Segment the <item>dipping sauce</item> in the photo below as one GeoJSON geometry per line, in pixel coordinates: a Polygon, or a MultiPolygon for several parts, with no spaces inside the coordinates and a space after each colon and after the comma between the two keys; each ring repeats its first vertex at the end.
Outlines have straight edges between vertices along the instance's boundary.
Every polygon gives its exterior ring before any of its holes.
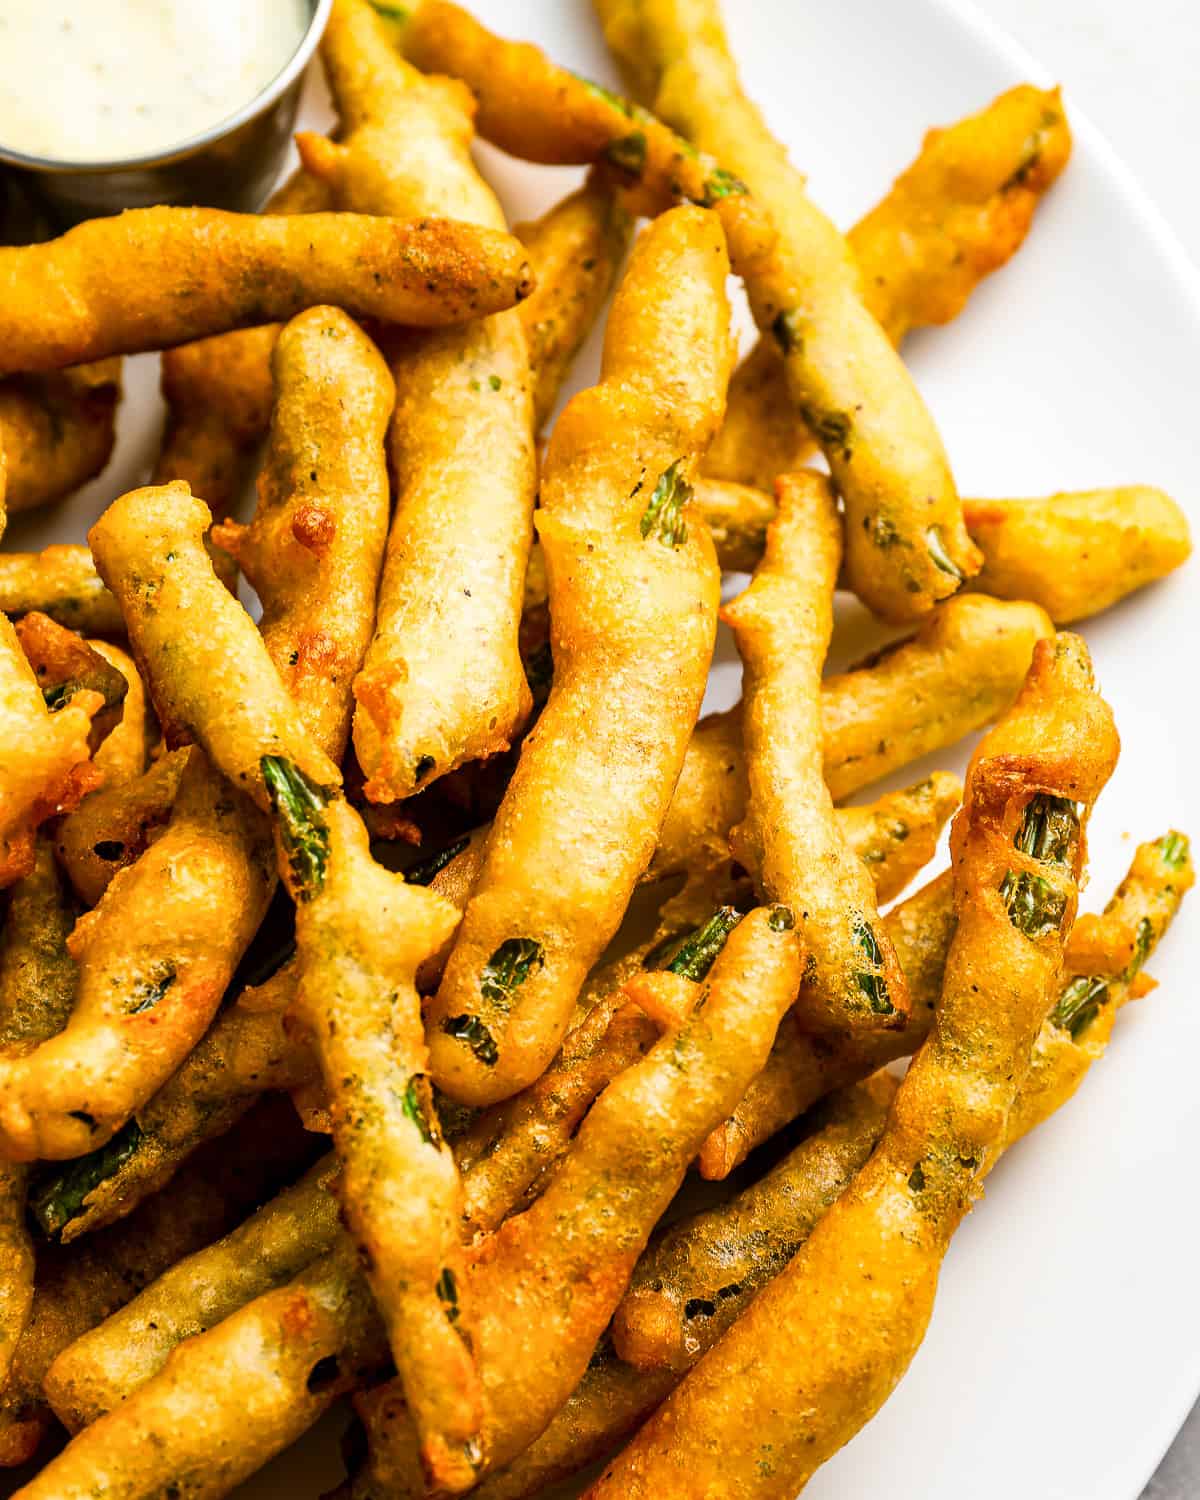
{"type": "Polygon", "coordinates": [[[0,146],[24,154],[68,162],[111,161],[165,152],[218,125],[254,99],[289,62],[308,29],[313,11],[307,0],[0,0],[0,146]]]}

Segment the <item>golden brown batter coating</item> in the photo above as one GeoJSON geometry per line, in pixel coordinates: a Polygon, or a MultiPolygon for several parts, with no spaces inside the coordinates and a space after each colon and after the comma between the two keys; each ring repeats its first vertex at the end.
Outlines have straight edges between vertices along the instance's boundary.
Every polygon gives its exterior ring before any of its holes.
{"type": "Polygon", "coordinates": [[[15,375],[0,381],[0,426],[7,469],[6,506],[10,514],[50,504],[70,494],[97,475],[108,462],[114,443],[116,410],[121,394],[121,362],[111,359],[46,375],[15,375]]]}
{"type": "Polygon", "coordinates": [[[105,891],[99,906],[78,920],[69,945],[80,971],[77,1001],[66,1028],[25,1057],[0,1059],[0,1134],[11,1160],[73,1157],[106,1143],[166,1080],[204,1033],[244,950],[261,921],[271,889],[271,849],[262,818],[193,749],[167,829],[136,863],[120,872],[105,891]]]}
{"type": "Polygon", "coordinates": [[[169,744],[185,743],[194,733],[226,776],[267,811],[271,803],[262,779],[259,760],[266,753],[285,757],[322,785],[340,785],[340,771],[314,742],[297,707],[281,681],[248,614],[218,581],[203,543],[211,518],[208,508],[181,483],[132,491],[113,502],[88,535],[100,572],[121,604],[133,653],[140,664],[169,744]],[[192,628],[197,619],[206,622],[203,632],[192,628]]]}
{"type": "Polygon", "coordinates": [[[978,1195],[980,1179],[1003,1149],[1009,1113],[1058,979],[1084,858],[1083,825],[1117,758],[1118,745],[1109,710],[1093,689],[1087,650],[1075,636],[1040,644],[1019,702],[980,745],[968,774],[965,807],[954,828],[956,930],[932,1030],[896,1095],[884,1134],[871,1158],[788,1267],[696,1367],[589,1493],[589,1497],[791,1495],[878,1410],[904,1372],[927,1329],[941,1262],[954,1231],[978,1195]]]}
{"type": "Polygon", "coordinates": [[[428,1016],[433,1076],[449,1095],[476,1104],[509,1096],[538,1076],[559,1047],[584,978],[619,925],[635,883],[649,862],[704,691],[714,636],[719,578],[707,531],[688,522],[686,507],[697,459],[720,419],[731,357],[725,284],[728,265],[719,223],[703,210],[682,207],[655,220],[639,241],[610,315],[600,384],[574,398],[555,427],[544,464],[538,525],[548,565],[555,674],[548,703],[528,740],[489,835],[484,865],[428,1016]]]}
{"type": "Polygon", "coordinates": [[[102,775],[90,764],[89,736],[92,718],[104,707],[101,694],[85,689],[52,709],[47,702],[14,628],[5,615],[0,617],[0,791],[0,889],[33,870],[35,829],[49,817],[73,809],[84,795],[98,785],[102,775]]]}
{"type": "Polygon", "coordinates": [[[38,609],[68,628],[100,635],[120,635],[124,633],[124,625],[119,606],[97,574],[90,551],[85,545],[54,544],[37,553],[0,552],[0,609],[13,618],[38,609]]]}
{"type": "Polygon", "coordinates": [[[245,325],[289,318],[309,305],[339,304],[351,315],[426,326],[466,321],[515,304],[532,288],[523,246],[508,235],[463,224],[431,219],[403,223],[344,213],[278,217],[230,214],[211,209],[160,207],[128,210],[117,217],[86,221],[55,241],[0,250],[0,373],[52,370],[121,353],[166,347],[245,325]],[[121,278],[110,275],[114,263],[125,269],[121,278]]]}
{"type": "Polygon", "coordinates": [[[817,1029],[901,1027],[910,1007],[905,979],[880,923],[871,874],[843,839],[824,777],[821,676],[833,631],[833,598],[842,552],[842,527],[831,485],[822,475],[806,471],[779,479],[779,512],[768,533],[766,551],[747,589],[723,609],[722,616],[733,630],[744,668],[742,722],[749,794],[745,819],[731,831],[732,850],[769,897],[796,911],[809,960],[798,1002],[803,1020],[817,1029]]]}
{"type": "MultiPolygon", "coordinates": [[[[0,943],[0,1055],[7,1058],[25,1055],[64,1026],[75,999],[77,972],[67,946],[73,918],[48,841],[37,840],[33,869],[10,889],[0,943]]],[[[0,1386],[7,1380],[16,1350],[29,1318],[34,1290],[34,1249],[25,1215],[29,1167],[22,1162],[0,1161],[0,1386]]]]}
{"type": "Polygon", "coordinates": [[[272,358],[276,396],[269,441],[258,483],[258,505],[249,527],[227,521],[213,531],[216,544],[233,555],[263,604],[260,632],[279,677],[317,743],[334,761],[340,761],[349,736],[353,682],[373,632],[376,595],[387,529],[390,498],[384,441],[394,402],[394,388],[381,354],[357,325],[337,308],[317,307],[296,316],[278,335],[272,358]]]}
{"type": "MultiPolygon", "coordinates": [[[[703,985],[690,984],[693,1013],[614,1080],[588,1112],[566,1157],[539,1199],[478,1244],[470,1262],[469,1281],[477,1312],[477,1336],[491,1412],[490,1456],[497,1466],[516,1456],[546,1426],[580,1378],[653,1226],[676,1191],[712,1112],[761,1066],[778,1021],[797,989],[803,960],[791,914],[779,906],[757,909],[732,928],[703,985]]],[[[355,1492],[364,1495],[408,1493],[420,1482],[407,1416],[395,1391],[387,1386],[367,1396],[364,1407],[372,1440],[372,1461],[355,1492]]],[[[627,993],[636,994],[643,980],[634,979],[627,993]]]]}
{"type": "Polygon", "coordinates": [[[769,273],[746,281],[757,324],[771,333],[784,356],[789,390],[797,408],[825,454],[846,509],[846,569],[850,585],[877,614],[894,621],[916,620],[978,570],[981,561],[967,534],[947,458],[932,419],[887,336],[866,305],[859,268],[846,240],[807,195],[803,179],[744,92],[726,39],[717,0],[597,0],[607,40],[619,59],[633,60],[641,98],[655,113],[748,184],[779,236],[769,273]]]}
{"type": "Polygon", "coordinates": [[[305,214],[296,218],[224,213],[217,208],[129,208],[113,219],[91,219],[44,245],[14,246],[0,250],[0,372],[45,371],[141,350],[157,350],[249,324],[288,318],[327,302],[354,316],[428,327],[468,321],[519,303],[532,287],[523,246],[506,234],[440,219],[391,221],[358,214],[305,214]],[[129,275],[113,279],[113,265],[126,267],[129,275]]]}
{"type": "MultiPolygon", "coordinates": [[[[517,646],[536,485],[532,380],[522,316],[515,310],[440,333],[398,332],[386,344],[396,386],[396,412],[389,445],[397,498],[380,586],[375,631],[357,680],[354,740],[370,800],[389,803],[406,797],[457,766],[507,749],[528,715],[530,698],[517,646]]],[[[303,159],[343,208],[399,216],[440,214],[502,232],[506,226],[502,208],[471,160],[474,104],[461,82],[426,77],[397,55],[387,39],[382,20],[364,0],[336,0],[321,52],[343,127],[338,143],[306,133],[298,137],[303,159]]]]}

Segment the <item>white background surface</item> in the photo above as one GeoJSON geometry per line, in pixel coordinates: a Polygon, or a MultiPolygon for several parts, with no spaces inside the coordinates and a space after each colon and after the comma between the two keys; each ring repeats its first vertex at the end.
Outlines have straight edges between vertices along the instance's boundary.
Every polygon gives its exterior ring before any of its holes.
{"type": "MultiPolygon", "coordinates": [[[[980,10],[1005,29],[1060,78],[1132,170],[1194,260],[1200,260],[1200,194],[1185,190],[1200,139],[1200,5],[1190,0],[1014,0],[977,0],[980,10]]],[[[1145,1500],[1193,1500],[1200,1492],[1200,1405],[1145,1492],[1145,1500]]]]}
{"type": "MultiPolygon", "coordinates": [[[[952,1250],[930,1336],[892,1403],[806,1490],[806,1500],[852,1500],[884,1493],[901,1500],[1133,1500],[1200,1387],[1200,1222],[1192,1142],[1200,1135],[1200,1001],[1178,932],[1152,966],[1163,990],[1122,1020],[1111,1056],[1074,1103],[1000,1167],[952,1250]]],[[[1200,407],[1200,299],[1189,303],[1184,276],[1086,137],[1017,262],[981,290],[960,322],[912,341],[907,353],[940,423],[965,493],[1028,494],[1140,479],[1171,489],[1200,521],[1193,436],[1200,407]]],[[[1020,67],[955,21],[950,0],[726,0],[730,24],[751,87],[810,172],[815,195],[841,223],[850,223],[912,156],[924,127],[971,111],[1022,75],[1020,67]]],[[[1199,256],[1200,210],[1194,165],[1200,5],[1193,0],[983,0],[986,14],[1021,37],[1067,87],[1067,105],[1091,113],[1199,256]]],[[[1200,616],[1194,569],[1087,626],[1127,749],[1094,827],[1094,881],[1086,904],[1099,905],[1127,863],[1136,837],[1154,836],[1175,821],[1200,834],[1200,810],[1187,715],[1193,715],[1200,616]]],[[[585,0],[473,0],[473,8],[508,35],[533,35],[570,65],[606,75],[585,0]]],[[[61,513],[57,539],[78,539],[97,504],[137,477],[156,440],[152,370],[138,370],[131,393],[149,405],[139,431],[126,431],[117,468],[61,513]]],[[[311,1500],[339,1474],[328,1429],[245,1487],[246,1500],[311,1500]]],[[[496,177],[517,217],[538,212],[568,188],[569,174],[504,167],[496,177]]]]}
{"type": "MultiPolygon", "coordinates": [[[[1062,79],[1136,175],[1193,258],[1200,261],[1200,193],[1186,191],[1200,137],[1200,4],[1189,0],[1013,0],[977,0],[982,11],[1007,30],[1062,79]]],[[[1200,1409],[1199,1405],[1146,1491],[1144,1500],[1193,1500],[1200,1492],[1200,1409]]]]}
{"type": "Polygon", "coordinates": [[[1200,4],[1195,0],[977,0],[980,10],[1011,33],[1061,79],[1135,173],[1194,257],[1200,261],[1200,194],[1188,187],[1196,181],[1195,162],[1200,140],[1200,4]]]}

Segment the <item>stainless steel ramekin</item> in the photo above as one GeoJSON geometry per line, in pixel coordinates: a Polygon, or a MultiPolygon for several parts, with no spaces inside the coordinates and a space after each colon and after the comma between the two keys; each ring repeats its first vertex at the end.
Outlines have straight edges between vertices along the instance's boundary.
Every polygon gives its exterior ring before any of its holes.
{"type": "Polygon", "coordinates": [[[102,162],[68,162],[26,155],[0,146],[0,159],[20,180],[23,187],[41,203],[59,231],[87,218],[114,213],[126,208],[170,204],[201,205],[245,211],[258,210],[277,179],[292,132],[304,71],[322,37],[333,0],[310,0],[311,20],[303,39],[285,68],[242,109],[204,133],[155,154],[102,162]]]}

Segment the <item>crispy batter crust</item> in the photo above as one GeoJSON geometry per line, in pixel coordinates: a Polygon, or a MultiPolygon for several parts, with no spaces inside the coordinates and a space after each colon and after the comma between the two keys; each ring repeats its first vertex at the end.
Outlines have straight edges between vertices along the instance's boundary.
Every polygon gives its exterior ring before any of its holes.
{"type": "Polygon", "coordinates": [[[843,838],[824,777],[821,676],[833,629],[833,598],[841,556],[841,523],[831,486],[823,476],[808,472],[780,477],[779,510],[768,534],[766,551],[748,588],[723,609],[722,618],[732,627],[744,668],[742,720],[749,792],[745,819],[731,831],[731,844],[738,861],[752,871],[770,899],[781,901],[797,913],[809,959],[798,1003],[804,1021],[816,1027],[901,1027],[909,1010],[908,986],[880,922],[871,875],[843,838]]]}
{"type": "Polygon", "coordinates": [[[545,459],[538,524],[548,562],[555,676],[549,700],[525,748],[489,835],[484,865],[429,1015],[433,1076],[452,1097],[483,1104],[508,1096],[540,1074],[560,1044],[582,982],[620,922],[637,879],[649,862],[703,694],[715,631],[719,578],[708,535],[681,511],[698,457],[720,419],[731,354],[724,284],[728,263],[715,217],[684,207],[656,219],[641,239],[609,317],[601,384],[574,398],[556,427],[545,459]],[[514,943],[531,945],[523,978],[495,994],[488,968],[514,943]],[[487,1027],[497,1051],[490,1063],[456,1034],[472,1016],[487,1027]]]}
{"type": "Polygon", "coordinates": [[[398,223],[349,214],[278,217],[230,214],[211,209],[157,207],[84,222],[55,241],[0,250],[0,373],[52,370],[121,353],[166,347],[245,325],[289,318],[309,305],[339,304],[351,315],[428,326],[465,321],[516,304],[532,286],[524,249],[517,240],[496,231],[435,219],[398,223]],[[111,276],[114,263],[125,268],[122,277],[111,276]]]}

